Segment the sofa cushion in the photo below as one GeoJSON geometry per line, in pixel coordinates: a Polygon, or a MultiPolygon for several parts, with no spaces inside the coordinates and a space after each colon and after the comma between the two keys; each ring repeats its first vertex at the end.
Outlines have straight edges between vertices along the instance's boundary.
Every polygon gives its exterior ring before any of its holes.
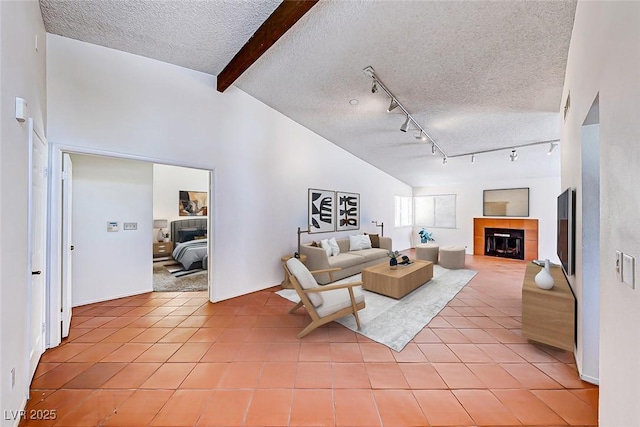
{"type": "Polygon", "coordinates": [[[365,258],[365,262],[373,261],[373,260],[385,258],[387,255],[387,251],[384,249],[376,248],[373,248],[369,249],[364,249],[360,251],[358,251],[358,255],[365,258]]]}
{"type": "MultiPolygon", "coordinates": [[[[322,305],[316,308],[317,314],[322,317],[332,314],[340,310],[351,306],[351,300],[347,289],[338,289],[334,290],[322,292],[324,301],[322,305]]],[[[360,286],[355,286],[353,289],[356,305],[364,301],[364,295],[362,294],[360,286]]]]}
{"type": "MultiPolygon", "coordinates": [[[[312,274],[308,270],[305,265],[296,258],[292,258],[286,261],[287,267],[291,273],[296,279],[303,289],[311,289],[319,286],[312,274]]],[[[315,308],[323,304],[323,297],[318,293],[308,293],[307,296],[315,308]]]]}
{"type": "Polygon", "coordinates": [[[364,258],[354,253],[349,252],[347,253],[342,253],[334,257],[329,258],[329,263],[332,268],[345,268],[361,264],[366,262],[364,258]]]}

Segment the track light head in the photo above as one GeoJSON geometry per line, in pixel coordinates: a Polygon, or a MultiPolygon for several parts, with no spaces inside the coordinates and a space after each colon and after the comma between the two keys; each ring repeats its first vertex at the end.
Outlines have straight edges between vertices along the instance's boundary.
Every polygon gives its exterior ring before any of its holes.
{"type": "Polygon", "coordinates": [[[432,142],[432,146],[431,149],[432,155],[435,155],[436,153],[435,143],[434,145],[432,142]]]}
{"type": "Polygon", "coordinates": [[[474,164],[475,164],[475,154],[472,154],[471,157],[471,163],[474,164]]]}
{"type": "Polygon", "coordinates": [[[372,93],[376,93],[378,92],[378,88],[377,83],[374,79],[371,90],[372,93]]]}
{"type": "Polygon", "coordinates": [[[447,157],[443,157],[442,164],[445,165],[447,164],[447,157]]]}
{"type": "Polygon", "coordinates": [[[551,142],[550,145],[550,147],[547,153],[547,155],[551,155],[553,151],[554,151],[558,144],[553,142],[551,142]]]}
{"type": "Polygon", "coordinates": [[[403,132],[407,132],[409,125],[410,119],[408,115],[407,116],[405,122],[401,125],[400,130],[403,132]]]}
{"type": "Polygon", "coordinates": [[[374,67],[368,66],[364,68],[363,71],[364,74],[369,77],[374,78],[374,74],[375,72],[373,68],[374,67]]]}
{"type": "Polygon", "coordinates": [[[387,107],[387,112],[391,112],[393,110],[398,107],[398,103],[397,102],[393,97],[390,102],[390,104],[388,108],[387,107]]]}
{"type": "Polygon", "coordinates": [[[420,132],[414,134],[414,136],[417,140],[426,141],[426,136],[422,131],[418,131],[420,132]]]}
{"type": "Polygon", "coordinates": [[[518,159],[518,155],[515,149],[514,148],[511,152],[510,156],[510,160],[513,162],[517,160],[518,159]]]}

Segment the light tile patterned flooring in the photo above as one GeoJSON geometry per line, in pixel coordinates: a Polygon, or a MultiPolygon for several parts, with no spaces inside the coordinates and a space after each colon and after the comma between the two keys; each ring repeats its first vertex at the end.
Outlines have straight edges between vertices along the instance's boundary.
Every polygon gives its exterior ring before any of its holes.
{"type": "Polygon", "coordinates": [[[33,380],[27,414],[47,414],[46,410],[56,409],[56,420],[23,421],[21,425],[92,426],[298,426],[398,426],[597,425],[598,388],[579,379],[572,354],[528,343],[520,334],[521,286],[525,266],[524,262],[467,256],[467,266],[479,273],[402,352],[396,353],[333,322],[300,340],[295,336],[309,319],[300,311],[294,315],[286,314],[292,304],[273,293],[278,287],[215,304],[208,303],[205,293],[152,293],[75,308],[70,336],[60,347],[45,352],[33,380]]]}

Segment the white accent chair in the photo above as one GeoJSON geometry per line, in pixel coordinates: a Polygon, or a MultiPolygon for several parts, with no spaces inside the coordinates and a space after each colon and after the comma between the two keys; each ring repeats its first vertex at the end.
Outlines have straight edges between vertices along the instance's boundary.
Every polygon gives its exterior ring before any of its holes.
{"type": "Polygon", "coordinates": [[[290,281],[301,300],[288,313],[292,313],[304,306],[313,321],[299,333],[297,337],[302,338],[318,327],[350,314],[354,315],[358,329],[360,329],[360,323],[357,312],[365,307],[365,300],[360,287],[363,282],[353,282],[335,285],[319,286],[312,274],[323,273],[331,274],[339,269],[329,269],[314,271],[309,271],[305,265],[296,258],[292,258],[286,261],[287,270],[290,276],[290,281]]]}

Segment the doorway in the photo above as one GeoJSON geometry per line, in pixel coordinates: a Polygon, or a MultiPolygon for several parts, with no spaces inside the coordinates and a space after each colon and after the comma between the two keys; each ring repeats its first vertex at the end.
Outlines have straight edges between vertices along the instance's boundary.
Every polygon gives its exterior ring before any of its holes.
{"type": "MultiPolygon", "coordinates": [[[[153,227],[152,198],[152,164],[166,164],[158,160],[89,149],[86,150],[53,144],[51,152],[51,209],[50,222],[53,226],[51,232],[51,247],[58,249],[51,252],[51,270],[50,287],[52,295],[62,295],[64,268],[71,268],[74,278],[71,293],[74,306],[82,305],[152,291],[153,263],[153,243],[158,233],[153,227]],[[69,267],[62,262],[62,224],[63,211],[62,166],[64,154],[89,157],[100,163],[107,160],[126,162],[128,166],[119,169],[114,178],[116,184],[122,175],[129,172],[129,166],[136,164],[144,165],[148,172],[137,172],[137,180],[143,174],[147,183],[144,197],[135,198],[131,203],[106,203],[112,195],[118,201],[123,193],[108,183],[93,193],[100,204],[95,204],[84,198],[87,194],[86,187],[82,198],[74,197],[73,206],[83,205],[91,210],[74,216],[74,232],[73,243],[75,247],[73,265],[69,267]],[[86,279],[78,280],[77,267],[84,267],[84,271],[92,269],[105,272],[121,272],[121,276],[104,283],[105,274],[92,283],[89,290],[81,295],[72,291],[80,289],[88,283],[86,279]],[[110,245],[108,249],[100,249],[96,239],[82,240],[77,227],[80,218],[89,223],[86,229],[110,245]],[[145,278],[138,280],[126,269],[131,265],[130,260],[143,264],[145,278]],[[148,201],[148,214],[139,217],[132,214],[131,205],[143,203],[142,198],[148,201]],[[116,260],[114,256],[130,248],[130,239],[138,249],[137,254],[116,260]],[[106,209],[98,208],[118,205],[118,211],[106,213],[106,209]],[[81,250],[90,258],[80,263],[81,250]],[[115,225],[117,231],[109,231],[110,225],[115,225]],[[145,289],[139,289],[140,282],[145,289]],[[135,284],[138,288],[131,289],[135,284]]],[[[50,347],[58,345],[62,339],[60,307],[60,299],[53,298],[50,303],[50,318],[58,327],[50,327],[50,347]]],[[[211,205],[213,201],[214,174],[212,170],[204,170],[207,178],[206,189],[212,196],[208,200],[206,221],[208,229],[212,229],[213,222],[211,205]]],[[[213,299],[214,274],[204,274],[209,300],[213,299]]],[[[83,171],[74,161],[74,193],[81,181],[77,179],[83,171]]],[[[100,167],[92,169],[106,175],[108,168],[100,167]]],[[[212,255],[212,243],[210,238],[206,250],[212,255]]],[[[202,169],[197,165],[174,165],[202,169]]]]}

